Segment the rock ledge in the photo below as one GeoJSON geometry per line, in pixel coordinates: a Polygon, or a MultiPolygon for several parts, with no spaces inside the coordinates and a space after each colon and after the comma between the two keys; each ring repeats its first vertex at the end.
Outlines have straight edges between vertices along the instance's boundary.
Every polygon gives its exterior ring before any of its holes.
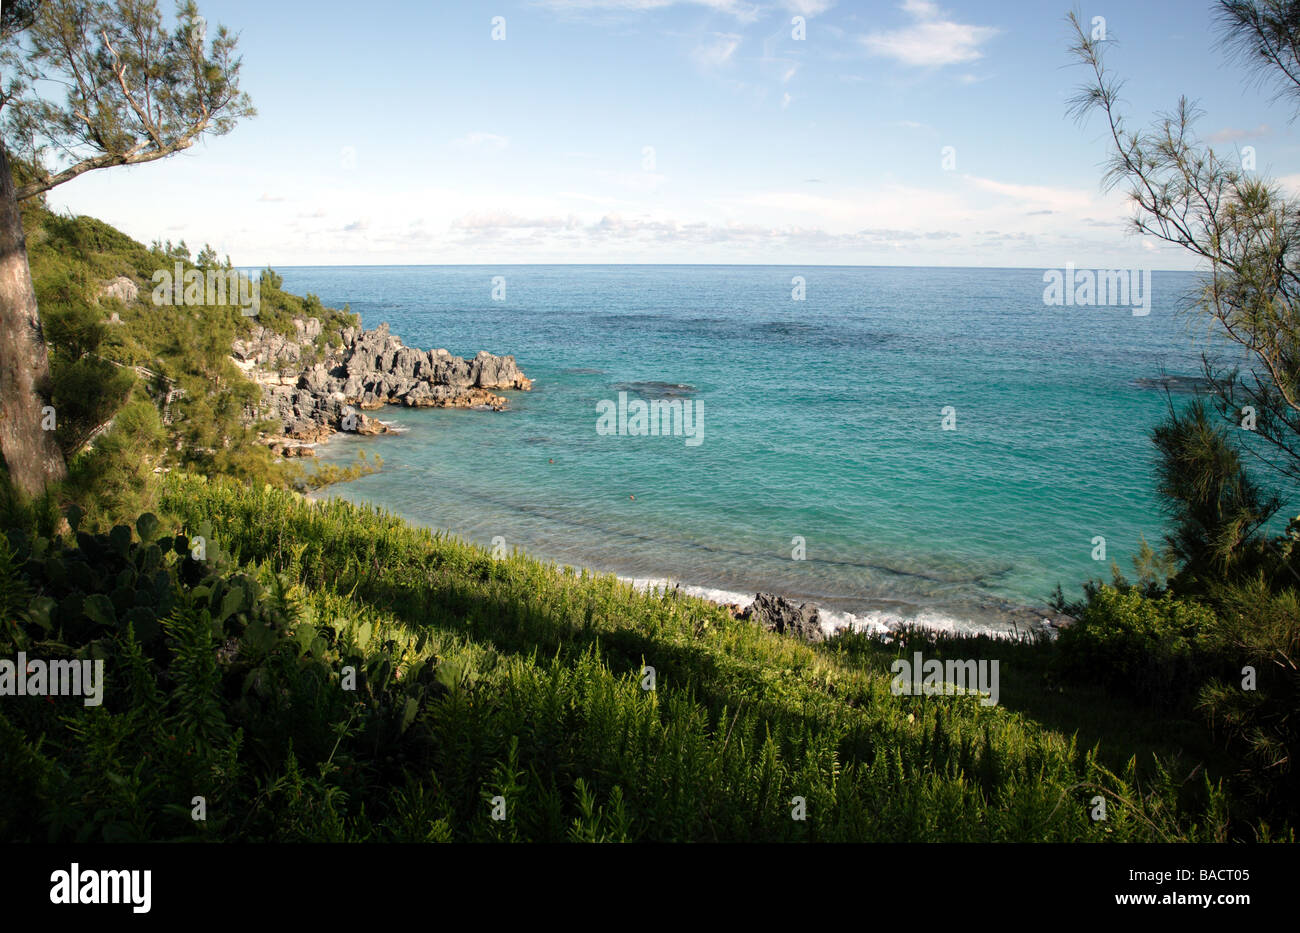
{"type": "Polygon", "coordinates": [[[318,318],[294,319],[295,335],[285,336],[258,326],[246,337],[232,341],[232,358],[242,371],[263,388],[263,410],[250,416],[280,419],[283,435],[266,439],[286,452],[293,449],[291,441],[318,443],[340,430],[366,435],[387,433],[385,424],[362,412],[386,406],[483,408],[502,411],[508,400],[491,390],[531,390],[532,382],[519,369],[513,356],[498,356],[482,350],[471,361],[452,355],[445,348],[426,351],[407,346],[383,324],[369,331],[351,327],[337,330],[325,344],[322,362],[317,351],[323,328],[318,318]]]}

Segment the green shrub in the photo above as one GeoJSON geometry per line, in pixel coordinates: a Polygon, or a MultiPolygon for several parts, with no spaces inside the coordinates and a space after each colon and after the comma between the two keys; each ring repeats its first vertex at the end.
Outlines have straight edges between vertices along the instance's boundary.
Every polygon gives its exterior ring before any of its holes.
{"type": "Polygon", "coordinates": [[[1102,585],[1093,588],[1079,620],[1062,633],[1059,643],[1063,668],[1067,676],[1102,684],[1139,699],[1168,707],[1184,705],[1196,694],[1202,676],[1204,643],[1197,638],[1214,624],[1214,612],[1200,604],[1175,598],[1170,591],[1154,598],[1131,588],[1102,585]]]}
{"type": "Polygon", "coordinates": [[[68,540],[14,532],[0,537],[0,607],[11,622],[0,634],[0,655],[103,658],[108,681],[102,706],[84,707],[76,697],[7,702],[0,712],[0,837],[10,840],[101,841],[144,840],[681,840],[1212,840],[1229,833],[1223,793],[1202,774],[1194,794],[1159,768],[1139,779],[1135,763],[1114,772],[1069,740],[1018,715],[958,697],[894,697],[886,674],[861,670],[688,596],[641,593],[614,579],[539,564],[516,554],[502,559],[371,510],[174,474],[165,480],[163,507],[180,515],[187,529],[143,515],[136,525],[68,540]],[[1099,793],[1110,801],[1107,823],[1089,820],[1085,803],[1099,793]],[[651,662],[659,671],[655,690],[642,689],[642,667],[651,662]],[[807,820],[790,819],[795,796],[805,799],[807,820]],[[192,819],[195,796],[205,798],[206,820],[192,819]],[[193,557],[194,535],[205,540],[204,560],[193,557]],[[344,688],[347,667],[355,672],[355,691],[344,688]],[[504,800],[506,820],[490,818],[504,800]]]}
{"type": "MultiPolygon", "coordinates": [[[[306,348],[303,365],[318,362],[336,330],[360,323],[351,311],[326,308],[315,295],[301,297],[282,290],[283,279],[269,268],[262,276],[259,316],[246,317],[234,306],[157,306],[151,301],[153,272],[164,269],[171,276],[178,261],[187,270],[195,268],[188,246],[156,243],[151,250],[95,218],[57,215],[38,202],[26,202],[22,210],[33,280],[51,354],[51,388],[59,423],[58,438],[69,456],[75,455],[91,435],[124,407],[147,398],[161,412],[173,386],[185,393],[172,399],[164,443],[147,451],[158,459],[150,465],[288,486],[296,480],[296,471],[275,463],[249,420],[260,404],[262,390],[243,375],[230,358],[232,339],[260,326],[281,334],[294,334],[293,318],[309,315],[321,319],[322,332],[314,347],[306,348]],[[102,298],[99,293],[104,282],[125,275],[141,288],[133,303],[102,298]],[[134,376],[126,366],[142,366],[164,377],[139,381],[135,391],[128,391],[134,376]],[[108,323],[114,311],[119,322],[108,323]]],[[[97,522],[100,515],[121,508],[112,519],[128,519],[138,512],[119,487],[105,502],[82,501],[97,522]]],[[[215,253],[206,246],[198,260],[215,264],[215,253]]],[[[93,489],[84,485],[77,495],[93,497],[93,489]]]]}
{"type": "Polygon", "coordinates": [[[1215,591],[1216,619],[1206,632],[1206,640],[1228,661],[1225,674],[1208,680],[1200,693],[1200,706],[1212,728],[1240,764],[1239,776],[1245,793],[1266,817],[1295,819],[1300,810],[1300,773],[1296,766],[1300,745],[1300,599],[1294,588],[1275,593],[1264,576],[1248,583],[1225,587],[1215,591]]]}

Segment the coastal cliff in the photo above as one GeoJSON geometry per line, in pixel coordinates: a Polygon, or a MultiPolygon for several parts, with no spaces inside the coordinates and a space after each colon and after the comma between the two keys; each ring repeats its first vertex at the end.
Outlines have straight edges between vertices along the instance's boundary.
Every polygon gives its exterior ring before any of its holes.
{"type": "Polygon", "coordinates": [[[325,333],[318,317],[294,318],[294,335],[285,335],[260,326],[232,342],[232,359],[244,374],[262,387],[262,409],[248,414],[252,420],[275,419],[281,423],[281,433],[264,438],[274,451],[289,456],[311,455],[303,445],[323,441],[339,430],[366,435],[386,433],[386,425],[362,412],[385,406],[504,409],[509,401],[493,390],[530,390],[533,382],[520,371],[513,356],[498,356],[483,350],[468,360],[443,349],[424,350],[407,346],[383,324],[369,331],[349,326],[325,333]]]}

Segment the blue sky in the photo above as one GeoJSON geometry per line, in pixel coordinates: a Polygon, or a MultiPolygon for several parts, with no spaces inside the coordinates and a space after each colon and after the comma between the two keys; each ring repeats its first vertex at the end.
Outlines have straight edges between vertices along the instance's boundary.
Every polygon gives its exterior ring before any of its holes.
{"type": "MultiPolygon", "coordinates": [[[[103,218],[145,242],[160,238],[212,244],[240,265],[575,262],[725,262],[756,263],[1190,268],[1183,252],[1126,234],[1124,198],[1098,185],[1105,145],[1098,117],[1081,127],[1066,114],[1067,101],[1085,74],[1067,56],[1066,0],[547,0],[456,2],[375,0],[362,4],[203,0],[204,17],[240,33],[244,83],[259,116],[162,163],[91,173],[50,193],[52,206],[103,218]],[[493,40],[493,17],[505,19],[505,40],[493,40]],[[794,16],[804,17],[806,39],[793,39],[794,16]],[[943,167],[948,145],[956,165],[943,167]]],[[[1080,13],[1106,19],[1109,66],[1126,80],[1127,110],[1144,122],[1186,93],[1206,111],[1198,129],[1222,151],[1253,145],[1259,170],[1300,188],[1300,149],[1287,103],[1275,102],[1217,48],[1208,0],[1092,0],[1080,13]]]]}

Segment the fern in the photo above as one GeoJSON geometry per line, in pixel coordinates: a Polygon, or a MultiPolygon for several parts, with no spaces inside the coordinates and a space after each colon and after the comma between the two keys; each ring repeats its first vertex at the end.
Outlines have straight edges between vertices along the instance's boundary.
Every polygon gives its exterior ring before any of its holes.
{"type": "Polygon", "coordinates": [[[196,608],[191,602],[177,607],[162,624],[174,656],[170,669],[175,684],[169,706],[172,722],[178,732],[187,736],[201,754],[225,744],[229,737],[229,725],[224,715],[221,700],[221,676],[212,639],[212,618],[208,610],[196,608]]]}

